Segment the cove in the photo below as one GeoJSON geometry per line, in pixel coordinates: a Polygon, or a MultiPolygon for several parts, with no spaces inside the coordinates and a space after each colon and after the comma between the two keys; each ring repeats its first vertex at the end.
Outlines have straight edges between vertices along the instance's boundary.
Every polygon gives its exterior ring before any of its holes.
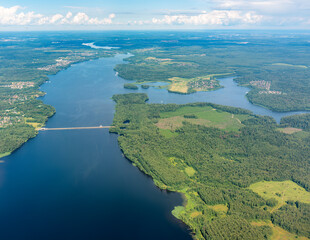
{"type": "MultiPolygon", "coordinates": [[[[116,134],[109,134],[108,129],[94,129],[92,130],[73,130],[40,132],[36,138],[32,139],[11,155],[3,158],[5,162],[0,165],[0,239],[170,239],[191,239],[190,233],[185,226],[170,214],[174,206],[183,204],[180,194],[163,192],[154,185],[152,179],[142,173],[124,158],[118,146],[116,134]]],[[[238,87],[231,77],[220,80],[225,88],[212,92],[200,92],[188,95],[173,94],[153,87],[136,91],[123,88],[123,84],[129,82],[116,76],[113,67],[122,62],[127,55],[118,55],[112,58],[105,58],[77,64],[49,78],[50,82],[45,84],[40,88],[47,93],[42,99],[46,104],[54,105],[57,112],[47,123],[46,128],[55,128],[88,126],[111,125],[113,119],[115,103],[111,99],[112,95],[133,92],[144,92],[149,95],[151,103],[183,103],[207,101],[227,105],[246,108],[257,114],[273,116],[279,121],[280,117],[293,113],[275,113],[258,106],[251,105],[244,96],[248,88],[238,87]]]]}
{"type": "Polygon", "coordinates": [[[218,104],[247,109],[258,115],[263,115],[272,117],[279,123],[282,117],[291,115],[305,113],[310,112],[308,111],[275,112],[260,106],[255,105],[249,102],[245,94],[251,90],[249,88],[240,86],[234,81],[234,77],[227,77],[219,80],[220,84],[225,87],[215,91],[205,92],[197,92],[193,94],[187,94],[187,95],[172,93],[167,92],[169,91],[154,88],[150,90],[142,90],[139,92],[144,92],[148,94],[150,103],[172,103],[183,104],[195,102],[209,102],[218,104]]]}

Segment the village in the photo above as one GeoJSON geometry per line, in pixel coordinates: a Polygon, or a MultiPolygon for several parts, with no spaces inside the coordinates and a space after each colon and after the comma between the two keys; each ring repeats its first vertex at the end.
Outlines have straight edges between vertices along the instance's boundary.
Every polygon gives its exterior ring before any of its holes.
{"type": "Polygon", "coordinates": [[[2,128],[9,125],[12,125],[12,122],[9,120],[12,118],[5,116],[7,117],[1,117],[0,115],[0,128],[2,128]]]}
{"type": "Polygon", "coordinates": [[[271,84],[271,82],[266,81],[262,80],[260,81],[251,81],[250,84],[252,86],[254,86],[258,88],[264,89],[267,91],[259,91],[259,94],[271,94],[280,95],[283,93],[280,91],[270,90],[271,84]]]}
{"type": "Polygon", "coordinates": [[[56,70],[61,68],[65,68],[72,64],[77,62],[86,58],[84,57],[90,57],[98,53],[90,52],[73,52],[69,55],[71,56],[63,57],[61,57],[57,59],[55,64],[48,65],[48,66],[36,68],[39,70],[48,71],[56,71],[56,70]]]}
{"type": "Polygon", "coordinates": [[[206,91],[207,90],[211,90],[219,87],[219,85],[218,81],[214,80],[199,80],[197,81],[192,81],[188,83],[189,88],[197,90],[202,90],[206,91]]]}
{"type": "Polygon", "coordinates": [[[70,64],[74,62],[75,61],[71,61],[66,58],[58,58],[60,59],[56,59],[56,63],[54,64],[43,67],[38,68],[38,70],[49,71],[54,71],[58,69],[58,68],[65,67],[69,66],[70,64]]]}
{"type": "Polygon", "coordinates": [[[25,88],[34,87],[34,82],[12,82],[12,83],[7,85],[3,85],[0,87],[4,87],[14,89],[21,89],[25,88]]]}
{"type": "Polygon", "coordinates": [[[259,94],[271,94],[280,95],[283,93],[280,91],[272,91],[268,90],[270,91],[259,91],[259,94]]]}
{"type": "Polygon", "coordinates": [[[271,84],[271,82],[267,82],[267,81],[262,80],[260,81],[252,81],[251,80],[250,85],[253,86],[264,89],[269,90],[270,90],[271,84]]]}
{"type": "Polygon", "coordinates": [[[21,122],[23,118],[22,116],[18,116],[18,114],[13,112],[7,112],[10,110],[8,110],[1,116],[0,117],[0,128],[5,128],[11,126],[15,123],[21,122]],[[12,114],[12,116],[7,116],[10,114],[12,114]],[[16,116],[13,116],[14,115],[16,116]]]}

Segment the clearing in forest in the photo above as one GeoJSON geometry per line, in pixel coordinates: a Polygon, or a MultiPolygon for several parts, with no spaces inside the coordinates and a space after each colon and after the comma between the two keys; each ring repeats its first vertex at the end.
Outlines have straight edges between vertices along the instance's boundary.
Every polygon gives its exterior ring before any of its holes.
{"type": "Polygon", "coordinates": [[[276,226],[270,222],[259,221],[257,222],[252,222],[251,224],[258,227],[261,226],[270,226],[272,230],[272,235],[270,239],[273,240],[309,240],[309,238],[297,235],[289,232],[280,227],[276,226]]]}
{"type": "Polygon", "coordinates": [[[207,206],[217,212],[226,214],[228,210],[228,208],[226,204],[219,204],[215,205],[209,205],[207,206]]]}
{"type": "Polygon", "coordinates": [[[240,122],[250,117],[248,115],[234,114],[215,109],[209,106],[198,107],[196,106],[186,106],[181,108],[180,108],[173,112],[165,112],[160,114],[161,118],[155,125],[161,129],[165,129],[174,131],[176,129],[183,126],[183,122],[188,122],[194,124],[201,125],[209,127],[214,127],[231,131],[237,131],[244,125],[240,122]]]}
{"type": "Polygon", "coordinates": [[[168,79],[172,82],[171,83],[169,87],[168,86],[169,91],[173,92],[186,94],[198,91],[207,91],[216,90],[222,87],[216,77],[223,77],[229,75],[230,75],[230,73],[228,74],[212,74],[204,76],[192,78],[188,78],[174,77],[168,79]]]}
{"type": "Polygon", "coordinates": [[[290,127],[286,127],[288,128],[280,128],[278,129],[279,131],[287,134],[291,134],[302,131],[302,129],[290,127]]]}
{"type": "Polygon", "coordinates": [[[259,182],[252,184],[249,188],[267,200],[273,198],[277,200],[279,204],[274,208],[277,209],[285,204],[285,202],[289,200],[294,201],[299,201],[305,203],[310,203],[310,192],[308,192],[303,188],[295,183],[289,180],[285,181],[265,181],[259,182]]]}

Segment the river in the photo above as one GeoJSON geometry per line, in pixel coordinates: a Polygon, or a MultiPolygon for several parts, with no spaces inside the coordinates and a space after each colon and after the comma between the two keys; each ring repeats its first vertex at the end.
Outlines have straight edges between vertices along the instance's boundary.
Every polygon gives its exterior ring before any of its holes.
{"type": "MultiPolygon", "coordinates": [[[[124,158],[118,146],[116,134],[109,134],[108,129],[94,129],[92,130],[73,130],[40,132],[36,138],[30,140],[11,155],[3,158],[4,162],[0,166],[0,239],[6,240],[41,239],[137,239],[191,239],[190,233],[186,227],[170,214],[175,205],[181,205],[183,200],[179,194],[162,191],[155,186],[150,178],[146,176],[124,158]]],[[[106,58],[80,63],[49,77],[50,81],[40,88],[47,93],[42,99],[47,104],[53,105],[57,112],[47,123],[47,128],[110,125],[113,119],[115,103],[111,99],[112,95],[137,91],[124,89],[123,85],[126,81],[115,75],[114,66],[122,62],[126,55],[118,55],[112,58],[106,58]]],[[[152,87],[148,89],[137,90],[149,94],[150,102],[167,103],[181,103],[207,101],[246,108],[258,114],[269,115],[277,119],[290,113],[275,113],[249,103],[244,96],[248,89],[236,85],[231,77],[220,80],[225,88],[212,92],[201,92],[189,95],[179,95],[152,87]]]]}

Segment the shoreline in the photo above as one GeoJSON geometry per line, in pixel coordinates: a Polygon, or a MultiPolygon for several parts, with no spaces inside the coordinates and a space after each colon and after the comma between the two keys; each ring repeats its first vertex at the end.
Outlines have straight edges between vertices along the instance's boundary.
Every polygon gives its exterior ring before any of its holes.
{"type": "MultiPolygon", "coordinates": [[[[191,230],[193,230],[183,219],[178,217],[178,215],[175,210],[179,207],[184,207],[185,210],[190,199],[189,195],[188,197],[185,189],[184,191],[170,189],[166,189],[158,182],[156,182],[156,178],[155,178],[143,171],[139,166],[135,165],[133,165],[139,168],[139,170],[147,176],[151,177],[154,184],[157,187],[162,191],[167,191],[176,193],[181,194],[183,201],[182,205],[180,206],[175,206],[171,213],[174,217],[183,223],[191,230]]],[[[72,66],[72,65],[80,63],[98,59],[104,58],[106,57],[101,57],[94,59],[90,59],[83,61],[75,63],[73,63],[65,68],[61,69],[56,73],[55,74],[47,75],[48,76],[55,75],[60,72],[72,66]]],[[[127,158],[122,149],[119,143],[118,144],[118,145],[127,160],[128,159],[132,164],[133,162],[129,159],[127,158]]],[[[47,122],[50,117],[54,116],[55,112],[53,115],[48,118],[44,124],[47,122]]],[[[12,153],[19,148],[16,149],[10,153],[8,155],[12,153]]],[[[4,157],[0,155],[0,159],[2,157],[4,157]]],[[[118,54],[115,55],[111,57],[114,57],[118,54]]],[[[40,86],[43,85],[44,81],[40,86]]],[[[38,133],[39,132],[37,132],[36,137],[38,133]]],[[[22,146],[21,144],[20,148],[22,146]]],[[[28,141],[30,138],[27,140],[28,141]]]]}
{"type": "MultiPolygon", "coordinates": [[[[49,80],[50,79],[49,76],[53,76],[59,73],[60,72],[65,70],[73,66],[73,65],[81,63],[99,59],[103,58],[114,57],[118,54],[120,54],[118,51],[111,56],[100,56],[92,58],[89,58],[84,60],[80,60],[76,62],[73,62],[68,65],[63,67],[55,72],[48,74],[44,75],[44,77],[46,80],[38,85],[37,84],[36,90],[41,92],[43,93],[43,96],[40,96],[34,99],[41,101],[44,105],[49,106],[49,105],[44,103],[40,98],[44,97],[44,95],[47,93],[40,90],[40,87],[44,84],[46,84],[49,80]]],[[[8,156],[10,155],[20,148],[31,139],[36,137],[39,133],[38,129],[34,128],[35,133],[34,131],[35,136],[33,137],[27,138],[21,145],[14,149],[10,152],[2,153],[0,153],[0,160],[2,161],[3,158],[8,156]]],[[[47,117],[46,121],[43,123],[41,127],[44,127],[46,124],[49,118],[53,117],[56,113],[56,109],[52,106],[50,106],[54,108],[54,111],[52,115],[47,117]]]]}
{"type": "MultiPolygon", "coordinates": [[[[151,177],[154,183],[159,189],[176,193],[181,194],[183,201],[182,205],[176,205],[172,211],[172,215],[186,225],[192,232],[193,239],[203,239],[204,234],[201,230],[200,226],[194,218],[203,214],[204,209],[217,211],[211,207],[214,205],[224,205],[221,203],[212,203],[205,201],[197,187],[199,184],[202,189],[209,183],[194,179],[190,179],[187,183],[183,178],[177,178],[177,173],[172,169],[176,169],[182,172],[184,171],[184,165],[178,165],[173,158],[171,166],[170,164],[172,156],[178,155],[186,158],[187,154],[177,155],[182,153],[181,149],[184,145],[186,134],[179,138],[180,144],[170,145],[171,141],[167,139],[167,148],[163,145],[158,144],[159,148],[153,147],[160,142],[166,143],[163,139],[159,137],[160,132],[152,128],[154,122],[157,118],[157,110],[159,115],[163,109],[172,111],[176,108],[157,108],[156,103],[150,103],[149,106],[156,106],[150,109],[142,105],[142,100],[149,98],[145,93],[137,93],[134,98],[133,95],[127,94],[128,98],[124,95],[119,95],[113,99],[118,105],[116,107],[116,116],[114,124],[119,140],[119,145],[125,157],[144,174],[151,177]],[[141,110],[141,115],[139,114],[132,116],[131,111],[126,109],[141,110]],[[123,129],[126,119],[130,119],[133,124],[123,129]],[[131,107],[126,106],[131,103],[131,107]],[[174,148],[178,149],[174,152],[174,148]],[[180,166],[175,168],[172,166],[180,166]],[[172,153],[168,152],[169,149],[172,153]],[[147,137],[142,137],[144,135],[147,137]]],[[[247,182],[245,186],[236,184],[237,188],[246,189],[247,182]]],[[[195,128],[192,133],[198,132],[199,128],[195,128]]],[[[258,179],[252,179],[254,181],[247,184],[253,184],[258,179]]],[[[261,215],[263,220],[267,216],[261,215]]],[[[185,166],[190,166],[188,162],[185,166]]],[[[199,174],[199,169],[195,169],[199,174]]],[[[218,210],[220,215],[222,210],[218,210]]],[[[179,107],[183,104],[177,104],[179,107]]],[[[194,175],[188,175],[189,178],[194,175]]],[[[238,138],[241,136],[233,136],[238,138]]],[[[184,115],[184,112],[179,113],[184,115]]],[[[185,105],[192,105],[189,103],[185,105]]],[[[182,159],[179,161],[182,163],[182,159]]],[[[206,168],[202,168],[204,171],[206,168]]]]}

